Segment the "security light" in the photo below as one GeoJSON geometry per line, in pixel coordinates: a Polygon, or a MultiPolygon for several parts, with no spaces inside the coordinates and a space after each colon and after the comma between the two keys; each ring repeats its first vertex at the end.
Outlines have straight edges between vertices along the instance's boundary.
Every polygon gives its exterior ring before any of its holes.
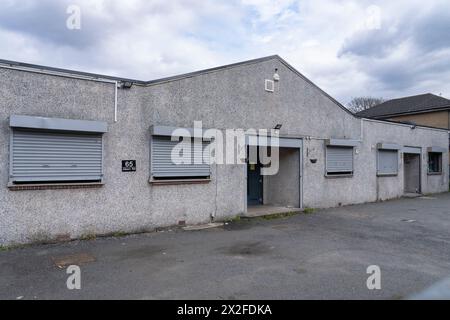
{"type": "Polygon", "coordinates": [[[124,89],[129,89],[133,86],[133,82],[129,81],[125,81],[121,83],[121,87],[124,89]]]}
{"type": "Polygon", "coordinates": [[[282,126],[282,124],[277,124],[274,129],[275,130],[281,130],[282,126]]]}
{"type": "Polygon", "coordinates": [[[278,73],[278,69],[275,69],[275,73],[273,78],[275,79],[273,80],[277,82],[280,81],[280,75],[278,73]]]}

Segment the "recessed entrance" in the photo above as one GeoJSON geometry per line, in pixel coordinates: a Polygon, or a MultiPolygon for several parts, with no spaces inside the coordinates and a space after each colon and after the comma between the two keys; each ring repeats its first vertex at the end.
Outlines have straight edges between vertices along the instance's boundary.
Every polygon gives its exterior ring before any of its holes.
{"type": "MultiPolygon", "coordinates": [[[[259,156],[257,164],[247,163],[247,216],[258,216],[299,211],[301,207],[301,168],[302,156],[300,142],[297,147],[277,147],[278,159],[278,170],[272,175],[263,175],[262,170],[264,167],[260,162],[259,156]]],[[[253,146],[249,146],[249,152],[257,152],[259,155],[259,149],[268,147],[253,146]]],[[[276,153],[269,147],[268,153],[274,160],[276,153]]]]}
{"type": "Polygon", "coordinates": [[[405,194],[421,194],[421,153],[404,153],[404,190],[405,194]]]}

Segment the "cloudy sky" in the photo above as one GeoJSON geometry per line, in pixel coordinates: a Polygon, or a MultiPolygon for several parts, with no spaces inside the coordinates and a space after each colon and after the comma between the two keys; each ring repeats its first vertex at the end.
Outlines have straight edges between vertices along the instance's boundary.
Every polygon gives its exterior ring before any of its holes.
{"type": "Polygon", "coordinates": [[[0,58],[144,80],[149,80],[274,54],[278,54],[342,103],[347,104],[352,97],[366,95],[389,98],[430,92],[450,97],[450,0],[398,0],[394,1],[332,0],[122,0],[0,0],[0,58]],[[69,29],[66,24],[76,28],[76,19],[67,11],[70,5],[76,5],[81,11],[81,29],[69,29]]]}

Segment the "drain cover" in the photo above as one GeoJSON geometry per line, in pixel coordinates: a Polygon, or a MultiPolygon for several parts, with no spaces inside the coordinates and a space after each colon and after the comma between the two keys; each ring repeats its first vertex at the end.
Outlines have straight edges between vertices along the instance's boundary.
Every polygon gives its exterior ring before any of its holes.
{"type": "Polygon", "coordinates": [[[400,221],[408,223],[413,223],[418,221],[415,220],[407,219],[403,219],[400,221]]]}
{"type": "Polygon", "coordinates": [[[58,257],[52,257],[52,260],[55,265],[59,268],[63,268],[68,266],[75,265],[79,266],[85,264],[96,261],[95,257],[89,254],[85,253],[79,253],[81,254],[76,254],[58,257]]]}
{"type": "Polygon", "coordinates": [[[423,197],[419,197],[419,199],[430,200],[434,200],[438,198],[426,196],[421,196],[423,197]]]}

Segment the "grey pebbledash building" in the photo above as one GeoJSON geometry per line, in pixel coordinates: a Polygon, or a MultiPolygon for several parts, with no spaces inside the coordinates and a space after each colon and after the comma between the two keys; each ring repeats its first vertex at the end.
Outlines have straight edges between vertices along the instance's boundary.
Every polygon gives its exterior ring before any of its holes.
{"type": "Polygon", "coordinates": [[[148,82],[131,80],[0,60],[0,212],[0,245],[23,243],[59,238],[68,239],[86,235],[149,230],[181,223],[196,224],[226,219],[250,211],[255,207],[263,205],[275,208],[322,208],[396,198],[406,193],[435,193],[448,191],[448,161],[448,131],[438,129],[359,118],[347,110],[277,55],[264,58],[148,82]],[[173,146],[169,136],[173,128],[192,128],[194,121],[203,121],[204,128],[230,129],[237,128],[271,129],[280,125],[280,170],[275,176],[260,176],[261,165],[196,165],[176,166],[170,160],[170,150],[173,146]]]}

